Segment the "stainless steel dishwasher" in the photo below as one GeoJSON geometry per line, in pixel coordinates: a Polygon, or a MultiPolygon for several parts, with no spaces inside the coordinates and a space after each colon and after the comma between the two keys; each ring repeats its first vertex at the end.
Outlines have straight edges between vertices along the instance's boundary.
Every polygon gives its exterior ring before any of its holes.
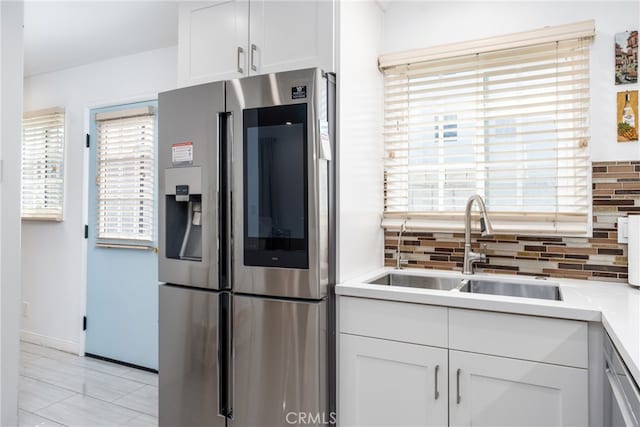
{"type": "Polygon", "coordinates": [[[604,407],[605,425],[615,427],[621,426],[632,427],[640,427],[640,390],[620,356],[608,335],[604,339],[605,376],[604,383],[604,407]]]}

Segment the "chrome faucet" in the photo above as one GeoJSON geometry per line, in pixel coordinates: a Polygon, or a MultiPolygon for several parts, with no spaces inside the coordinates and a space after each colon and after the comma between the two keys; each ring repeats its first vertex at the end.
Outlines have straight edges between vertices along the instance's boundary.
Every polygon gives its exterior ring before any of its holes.
{"type": "Polygon", "coordinates": [[[486,254],[473,252],[471,246],[471,209],[474,202],[478,204],[481,213],[480,224],[481,236],[487,236],[493,234],[493,229],[487,215],[486,207],[483,198],[477,194],[471,196],[466,203],[465,216],[465,236],[464,251],[463,274],[468,275],[473,274],[473,264],[480,261],[486,261],[486,254]]]}
{"type": "Polygon", "coordinates": [[[396,269],[400,270],[402,265],[408,264],[408,260],[401,260],[401,248],[400,250],[402,234],[406,231],[406,218],[402,223],[399,230],[397,246],[396,257],[396,269]]]}

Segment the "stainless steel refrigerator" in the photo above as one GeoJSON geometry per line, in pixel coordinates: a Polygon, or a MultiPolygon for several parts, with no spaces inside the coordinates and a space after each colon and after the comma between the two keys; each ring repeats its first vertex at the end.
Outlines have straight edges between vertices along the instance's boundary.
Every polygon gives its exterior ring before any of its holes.
{"type": "Polygon", "coordinates": [[[335,77],[314,68],[194,86],[163,93],[159,97],[160,254],[159,265],[160,291],[159,328],[159,426],[284,426],[311,421],[310,425],[326,425],[335,420],[335,335],[333,297],[335,261],[334,154],[335,77]]]}

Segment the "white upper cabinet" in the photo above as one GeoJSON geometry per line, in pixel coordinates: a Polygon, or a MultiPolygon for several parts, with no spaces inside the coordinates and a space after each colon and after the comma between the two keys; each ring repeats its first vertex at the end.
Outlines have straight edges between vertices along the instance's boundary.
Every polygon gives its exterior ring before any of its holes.
{"type": "Polygon", "coordinates": [[[221,0],[212,2],[186,3],[180,5],[178,55],[179,87],[252,75],[314,67],[319,67],[329,71],[334,71],[334,2],[321,0],[303,1],[231,0],[221,0]]]}
{"type": "Polygon", "coordinates": [[[179,85],[184,86],[246,76],[247,66],[247,58],[249,5],[248,1],[232,0],[197,3],[185,3],[180,5],[179,18],[179,32],[178,57],[179,85]]]}
{"type": "Polygon", "coordinates": [[[253,58],[249,74],[263,74],[289,70],[316,67],[329,71],[333,70],[333,57],[334,35],[333,27],[334,5],[332,1],[285,1],[251,0],[250,5],[250,54],[253,58]]]}

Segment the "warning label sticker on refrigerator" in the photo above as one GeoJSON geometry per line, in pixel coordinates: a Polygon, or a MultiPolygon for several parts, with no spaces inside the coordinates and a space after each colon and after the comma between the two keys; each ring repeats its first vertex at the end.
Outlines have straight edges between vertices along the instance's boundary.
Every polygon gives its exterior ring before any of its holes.
{"type": "Polygon", "coordinates": [[[187,164],[193,164],[193,142],[180,142],[172,145],[172,162],[174,165],[178,164],[182,165],[187,164]]]}
{"type": "Polygon", "coordinates": [[[328,121],[324,120],[319,120],[320,140],[320,158],[328,161],[332,160],[331,150],[331,146],[329,132],[329,126],[328,121]]]}

